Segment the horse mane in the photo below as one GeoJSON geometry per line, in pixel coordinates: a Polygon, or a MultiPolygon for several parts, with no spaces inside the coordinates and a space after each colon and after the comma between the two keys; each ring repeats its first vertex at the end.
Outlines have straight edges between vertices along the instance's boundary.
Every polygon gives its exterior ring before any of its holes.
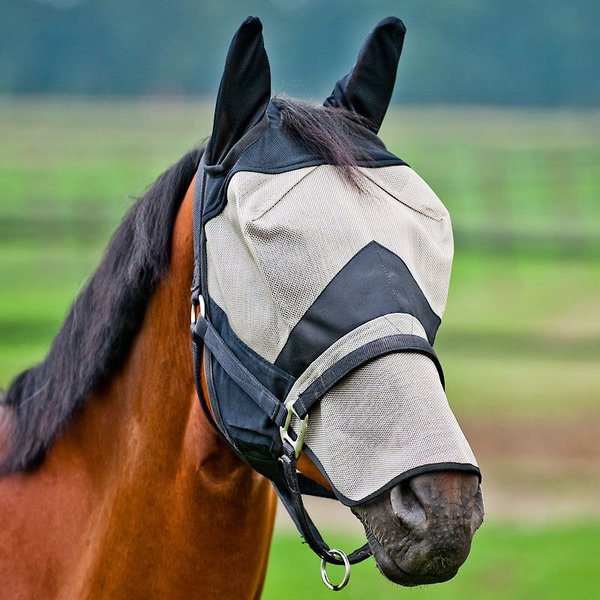
{"type": "MultiPolygon", "coordinates": [[[[44,361],[16,376],[0,401],[0,426],[8,430],[8,449],[0,465],[0,474],[32,469],[39,465],[54,441],[66,428],[89,394],[105,383],[126,357],[142,323],[148,301],[169,266],[173,226],[181,202],[196,171],[204,150],[199,148],[193,150],[162,174],[148,191],[130,209],[116,231],[99,266],[73,304],[44,361]]],[[[353,132],[368,125],[365,119],[345,109],[316,106],[294,99],[278,97],[273,100],[281,115],[281,126],[291,136],[328,163],[340,166],[346,180],[358,187],[360,173],[355,167],[364,157],[353,140],[353,132]]]]}
{"type": "Polygon", "coordinates": [[[39,464],[57,436],[64,430],[90,393],[101,386],[124,360],[141,326],[148,301],[169,266],[173,227],[178,210],[201,159],[204,149],[198,148],[191,151],[162,174],[151,187],[130,209],[116,231],[99,266],[73,304],[44,361],[18,375],[12,382],[1,401],[4,406],[4,425],[8,427],[8,451],[0,465],[0,473],[31,469],[39,464]]]}

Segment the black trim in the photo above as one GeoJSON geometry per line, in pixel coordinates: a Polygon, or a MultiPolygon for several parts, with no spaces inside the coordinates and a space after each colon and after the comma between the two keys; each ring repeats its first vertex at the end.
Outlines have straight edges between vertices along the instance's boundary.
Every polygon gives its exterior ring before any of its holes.
{"type": "Polygon", "coordinates": [[[242,341],[232,329],[226,314],[220,306],[210,298],[207,303],[211,323],[218,332],[227,346],[233,351],[237,358],[250,368],[258,381],[280,400],[284,400],[295,382],[295,378],[275,365],[268,361],[242,341]]]}
{"type": "Polygon", "coordinates": [[[210,323],[201,316],[193,327],[192,332],[196,339],[196,343],[200,343],[200,339],[204,342],[204,346],[217,360],[219,364],[240,389],[256,403],[272,423],[282,426],[285,420],[286,411],[280,399],[275,396],[257,377],[254,373],[258,374],[256,361],[250,368],[240,360],[234,351],[223,339],[210,323]],[[253,372],[249,369],[253,367],[253,372]]]}
{"type": "Polygon", "coordinates": [[[402,259],[373,240],[359,251],[340,271],[327,286],[295,326],[274,364],[296,378],[332,344],[364,323],[390,313],[407,313],[415,317],[424,327],[430,344],[433,344],[440,321],[402,259]]]}
{"type": "Polygon", "coordinates": [[[214,177],[218,177],[228,173],[233,167],[242,153],[267,131],[269,118],[266,112],[259,121],[247,132],[242,136],[239,140],[228,152],[220,163],[212,164],[203,164],[204,171],[209,175],[214,177]]]}
{"type": "Polygon", "coordinates": [[[369,495],[359,500],[354,500],[347,497],[338,490],[332,482],[325,469],[311,448],[305,443],[303,450],[318,469],[330,485],[335,496],[344,506],[353,507],[368,502],[373,499],[392,488],[400,482],[422,474],[439,471],[448,470],[472,472],[478,476],[480,484],[482,480],[482,476],[479,468],[469,463],[459,463],[451,462],[433,463],[413,468],[406,471],[398,475],[369,495]]]}

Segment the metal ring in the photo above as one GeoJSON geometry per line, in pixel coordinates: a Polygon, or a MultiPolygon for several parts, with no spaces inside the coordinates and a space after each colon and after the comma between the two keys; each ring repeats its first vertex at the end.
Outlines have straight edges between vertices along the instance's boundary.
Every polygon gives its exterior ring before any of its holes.
{"type": "Polygon", "coordinates": [[[195,325],[197,321],[197,306],[198,308],[198,314],[201,318],[205,318],[206,310],[205,300],[202,295],[198,295],[198,305],[192,304],[191,309],[191,325],[195,325]]]}
{"type": "Polygon", "coordinates": [[[328,552],[330,556],[336,557],[342,560],[344,564],[345,572],[342,581],[338,584],[332,584],[329,579],[326,570],[326,561],[322,558],[320,568],[321,576],[324,583],[331,591],[338,591],[344,588],[347,584],[349,582],[351,565],[347,556],[342,550],[332,548],[328,552]]]}

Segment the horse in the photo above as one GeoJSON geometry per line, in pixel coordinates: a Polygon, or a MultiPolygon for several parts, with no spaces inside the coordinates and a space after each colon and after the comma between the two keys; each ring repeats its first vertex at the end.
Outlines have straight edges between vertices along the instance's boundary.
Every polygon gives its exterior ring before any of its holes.
{"type": "MultiPolygon", "coordinates": [[[[3,599],[32,598],[259,598],[263,587],[278,497],[269,479],[252,467],[216,421],[220,407],[213,402],[215,384],[204,361],[217,350],[207,345],[201,353],[201,369],[196,383],[190,341],[190,282],[197,278],[195,240],[200,226],[194,216],[198,193],[208,165],[215,164],[262,122],[269,122],[301,148],[308,149],[327,172],[368,204],[364,148],[355,147],[356,132],[373,140],[388,103],[405,29],[398,19],[383,20],[368,38],[350,75],[336,83],[337,92],[321,108],[290,99],[270,100],[270,88],[254,92],[267,81],[262,28],[256,17],[245,20],[232,42],[215,111],[215,125],[207,148],[195,148],[164,172],[127,213],[110,242],[101,263],[74,302],[44,361],[16,376],[0,401],[0,579],[3,599]],[[379,96],[375,108],[364,99],[379,96]]],[[[374,493],[346,502],[364,525],[370,551],[384,577],[407,586],[444,581],[453,577],[468,555],[473,535],[484,519],[478,468],[450,460],[415,468],[390,479],[374,493]]],[[[345,501],[347,492],[319,456],[311,422],[293,473],[345,501]]],[[[434,355],[395,351],[360,367],[393,370],[397,356],[427,362],[416,374],[427,371],[434,355]]],[[[356,398],[368,395],[348,374],[332,387],[331,399],[339,388],[356,398]]],[[[387,457],[374,454],[367,466],[375,475],[387,457]]],[[[255,293],[263,314],[269,305],[257,280],[255,293]]],[[[424,434],[417,428],[412,435],[434,445],[435,431],[424,434]]],[[[411,316],[412,338],[426,339],[411,316]]],[[[289,432],[283,440],[299,446],[299,435],[289,432]]],[[[226,255],[227,247],[214,247],[214,230],[211,251],[226,255]]],[[[371,244],[383,261],[395,260],[371,244]]],[[[310,281],[314,274],[305,264],[302,276],[310,281]]],[[[216,262],[213,275],[227,277],[216,262]]],[[[435,380],[435,394],[443,394],[441,384],[435,380]]],[[[357,442],[368,446],[371,433],[357,442]]]]}

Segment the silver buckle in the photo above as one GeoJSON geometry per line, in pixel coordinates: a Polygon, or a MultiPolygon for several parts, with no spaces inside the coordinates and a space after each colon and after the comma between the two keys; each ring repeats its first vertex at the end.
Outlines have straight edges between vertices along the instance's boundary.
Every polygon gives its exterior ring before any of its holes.
{"type": "Polygon", "coordinates": [[[287,442],[294,450],[296,459],[299,457],[304,443],[308,420],[308,414],[302,420],[293,407],[293,403],[286,404],[287,414],[284,425],[280,429],[280,435],[282,442],[287,442]],[[292,420],[294,416],[300,421],[300,430],[295,440],[290,437],[289,432],[292,420]]]}

